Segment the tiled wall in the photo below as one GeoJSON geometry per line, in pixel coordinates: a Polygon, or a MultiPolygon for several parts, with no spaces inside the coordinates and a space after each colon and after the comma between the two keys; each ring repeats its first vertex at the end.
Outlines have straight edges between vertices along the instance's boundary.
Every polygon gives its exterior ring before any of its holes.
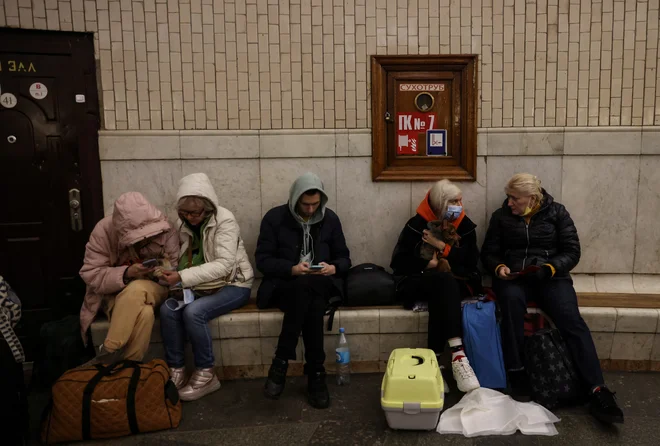
{"type": "Polygon", "coordinates": [[[109,1],[3,0],[0,4],[0,26],[94,32],[96,44],[106,129],[253,129],[370,128],[370,95],[369,54],[475,53],[480,55],[479,127],[660,125],[660,78],[658,74],[658,1],[500,0],[133,0],[109,1]]]}
{"type": "MultiPolygon", "coordinates": [[[[249,254],[253,255],[262,216],[272,207],[287,202],[289,186],[296,177],[309,170],[321,176],[329,196],[328,205],[340,216],[354,263],[372,262],[387,266],[399,233],[432,183],[421,182],[371,182],[371,134],[365,130],[232,131],[153,131],[105,131],[100,138],[105,205],[109,207],[120,194],[129,190],[141,191],[173,217],[177,185],[180,177],[193,172],[206,172],[217,190],[221,204],[236,214],[249,254]]],[[[636,127],[481,129],[478,135],[477,182],[461,183],[467,214],[476,222],[479,241],[483,239],[490,214],[504,201],[504,184],[513,173],[523,171],[535,173],[555,199],[566,205],[577,225],[582,245],[582,258],[576,273],[660,274],[660,223],[660,127],[636,127]]]]}

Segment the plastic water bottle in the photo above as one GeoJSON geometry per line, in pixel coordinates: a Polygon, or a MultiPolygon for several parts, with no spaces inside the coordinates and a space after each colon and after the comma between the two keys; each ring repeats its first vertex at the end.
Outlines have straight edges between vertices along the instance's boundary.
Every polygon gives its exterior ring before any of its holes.
{"type": "Polygon", "coordinates": [[[339,339],[336,351],[336,364],[337,366],[336,377],[338,385],[346,385],[350,384],[350,352],[346,337],[344,328],[339,328],[339,339]]]}

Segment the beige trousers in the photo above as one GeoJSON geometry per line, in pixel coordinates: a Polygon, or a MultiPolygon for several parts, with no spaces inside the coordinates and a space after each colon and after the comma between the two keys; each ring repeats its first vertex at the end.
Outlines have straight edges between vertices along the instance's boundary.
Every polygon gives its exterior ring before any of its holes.
{"type": "Polygon", "coordinates": [[[124,347],[123,357],[130,360],[141,361],[144,357],[148,349],[154,322],[154,309],[159,307],[168,296],[168,289],[150,280],[136,280],[131,282],[115,297],[107,300],[105,310],[110,322],[110,326],[103,345],[105,350],[111,352],[124,347]]]}

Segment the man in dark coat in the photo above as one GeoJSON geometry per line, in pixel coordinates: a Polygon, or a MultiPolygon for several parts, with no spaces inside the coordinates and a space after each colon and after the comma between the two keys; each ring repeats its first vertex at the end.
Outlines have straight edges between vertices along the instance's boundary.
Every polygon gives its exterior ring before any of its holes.
{"type": "Polygon", "coordinates": [[[616,402],[614,395],[605,385],[600,364],[590,331],[580,314],[577,299],[570,272],[579,262],[581,251],[577,230],[566,208],[544,190],[536,176],[526,173],[513,175],[506,187],[507,198],[500,209],[493,212],[482,249],[482,261],[485,268],[495,275],[493,286],[502,314],[502,347],[512,389],[518,393],[529,391],[529,383],[523,362],[524,320],[528,298],[534,300],[555,324],[565,341],[581,378],[588,385],[591,413],[602,422],[623,422],[623,414],[616,402]]]}
{"type": "Polygon", "coordinates": [[[263,217],[255,255],[257,269],[265,276],[258,291],[257,304],[259,308],[278,307],[285,313],[276,351],[264,389],[265,395],[276,400],[284,390],[288,361],[297,359],[295,351],[301,332],[305,349],[305,373],[308,377],[308,401],[315,408],[328,408],[330,400],[326,383],[324,343],[324,316],[329,300],[342,294],[344,276],[351,267],[350,255],[338,216],[326,206],[328,199],[321,181],[315,174],[307,173],[297,179],[291,186],[288,203],[272,209],[263,217]]]}

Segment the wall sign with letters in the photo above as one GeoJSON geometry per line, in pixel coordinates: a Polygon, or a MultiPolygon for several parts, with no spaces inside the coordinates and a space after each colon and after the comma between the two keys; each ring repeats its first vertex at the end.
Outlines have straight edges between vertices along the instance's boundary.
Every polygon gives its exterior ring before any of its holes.
{"type": "Polygon", "coordinates": [[[25,72],[36,73],[37,70],[33,62],[29,61],[13,60],[0,60],[0,72],[4,71],[11,72],[25,72]]]}
{"type": "Polygon", "coordinates": [[[399,91],[420,91],[418,92],[427,91],[445,91],[445,85],[441,83],[403,83],[399,85],[399,91]]]}
{"type": "Polygon", "coordinates": [[[431,129],[427,131],[426,142],[427,140],[427,156],[446,156],[447,154],[446,142],[447,130],[445,129],[431,129]]]}
{"type": "Polygon", "coordinates": [[[437,121],[437,116],[433,113],[409,112],[411,113],[397,113],[397,155],[414,155],[418,154],[420,144],[419,139],[419,134],[424,134],[429,130],[435,128],[437,121]]]}

